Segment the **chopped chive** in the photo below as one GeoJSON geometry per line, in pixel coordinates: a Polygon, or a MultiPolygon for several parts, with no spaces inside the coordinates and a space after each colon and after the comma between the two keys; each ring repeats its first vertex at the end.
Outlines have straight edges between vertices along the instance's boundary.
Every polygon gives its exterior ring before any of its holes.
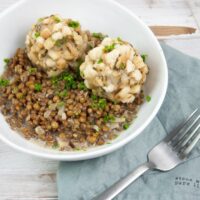
{"type": "Polygon", "coordinates": [[[61,22],[61,19],[59,17],[55,16],[54,15],[54,19],[56,23],[57,23],[61,22]]]}
{"type": "Polygon", "coordinates": [[[101,57],[97,62],[97,64],[99,64],[103,63],[103,59],[101,57]]]}
{"type": "Polygon", "coordinates": [[[105,115],[103,119],[105,123],[109,122],[109,116],[107,115],[106,116],[105,115]]]}
{"type": "Polygon", "coordinates": [[[117,39],[119,42],[123,42],[121,38],[119,36],[117,39]]]}
{"type": "Polygon", "coordinates": [[[58,103],[57,106],[59,108],[63,107],[63,106],[66,104],[62,101],[58,103]]]}
{"type": "Polygon", "coordinates": [[[4,61],[6,65],[8,65],[10,61],[10,59],[9,58],[5,58],[4,61]]]}
{"type": "Polygon", "coordinates": [[[67,96],[67,90],[64,90],[58,93],[59,98],[60,97],[63,98],[67,96]]]}
{"type": "Polygon", "coordinates": [[[36,73],[37,72],[37,68],[29,67],[28,70],[28,72],[32,74],[32,73],[36,73]]]}
{"type": "Polygon", "coordinates": [[[59,80],[58,80],[57,76],[51,78],[51,82],[55,87],[57,85],[59,80]]]}
{"type": "Polygon", "coordinates": [[[60,39],[55,42],[55,45],[58,47],[60,47],[67,42],[67,38],[65,37],[61,39],[60,39]]]}
{"type": "Polygon", "coordinates": [[[97,106],[98,104],[98,108],[104,109],[106,107],[107,103],[106,99],[99,99],[97,106]]]}
{"type": "Polygon", "coordinates": [[[110,45],[104,47],[104,52],[107,53],[108,53],[115,49],[115,44],[110,45]]]}
{"type": "Polygon", "coordinates": [[[39,32],[35,32],[34,36],[35,34],[35,38],[37,38],[41,35],[40,34],[39,32]]]}
{"type": "Polygon", "coordinates": [[[44,19],[45,18],[40,18],[39,17],[38,22],[42,22],[44,19]]]}
{"type": "Polygon", "coordinates": [[[68,26],[74,28],[78,28],[80,26],[79,22],[75,21],[70,21],[68,24],[68,26]]]}
{"type": "Polygon", "coordinates": [[[95,46],[90,43],[88,43],[88,48],[89,50],[95,48],[93,47],[95,46]]]}
{"type": "Polygon", "coordinates": [[[35,91],[40,92],[42,89],[42,85],[40,83],[36,83],[34,86],[35,91]]]}
{"type": "Polygon", "coordinates": [[[74,81],[74,76],[71,74],[66,73],[63,75],[63,79],[65,82],[65,89],[76,89],[77,88],[77,84],[75,80],[74,81]]]}
{"type": "Polygon", "coordinates": [[[97,100],[97,96],[93,94],[92,94],[91,98],[93,101],[97,100]]]}
{"type": "Polygon", "coordinates": [[[59,146],[58,142],[54,142],[54,144],[52,146],[53,149],[58,149],[59,147],[59,146]]]}
{"type": "Polygon", "coordinates": [[[91,106],[94,110],[95,109],[98,108],[97,103],[93,102],[91,106]]]}
{"type": "Polygon", "coordinates": [[[143,60],[143,62],[146,62],[146,60],[148,56],[147,54],[142,54],[141,56],[143,60]]]}
{"type": "Polygon", "coordinates": [[[77,81],[76,83],[74,75],[71,74],[67,72],[64,72],[59,75],[51,78],[51,81],[54,86],[57,86],[60,81],[64,81],[65,85],[65,90],[72,89],[76,89],[77,87],[77,81]]]}
{"type": "Polygon", "coordinates": [[[127,123],[123,125],[124,130],[127,130],[128,129],[130,125],[127,123]]]}
{"type": "Polygon", "coordinates": [[[77,147],[75,147],[74,150],[77,151],[81,151],[81,149],[77,147]]]}
{"type": "Polygon", "coordinates": [[[0,78],[0,87],[5,87],[9,85],[9,80],[0,78]]]}
{"type": "Polygon", "coordinates": [[[87,90],[87,88],[85,84],[83,83],[85,82],[81,82],[79,83],[78,84],[78,89],[83,90],[87,90]]]}
{"type": "Polygon", "coordinates": [[[106,115],[106,117],[105,115],[103,119],[105,123],[110,122],[114,122],[115,121],[115,117],[112,115],[106,115]]]}
{"type": "Polygon", "coordinates": [[[102,33],[93,33],[92,36],[98,39],[99,39],[103,40],[105,37],[102,33]]]}
{"type": "Polygon", "coordinates": [[[92,107],[94,108],[105,109],[105,108],[107,104],[107,103],[106,99],[102,98],[98,99],[98,97],[94,94],[92,94],[91,97],[92,101],[93,99],[92,107]]]}
{"type": "Polygon", "coordinates": [[[151,101],[151,96],[147,95],[149,96],[146,96],[146,101],[149,102],[151,101]]]}

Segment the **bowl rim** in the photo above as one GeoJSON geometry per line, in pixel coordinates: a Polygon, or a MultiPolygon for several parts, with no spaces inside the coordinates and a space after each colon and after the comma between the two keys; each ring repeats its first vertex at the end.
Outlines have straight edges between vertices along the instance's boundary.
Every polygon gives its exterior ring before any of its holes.
{"type": "MultiPolygon", "coordinates": [[[[74,161],[85,160],[94,158],[102,156],[110,153],[118,149],[128,143],[136,137],[149,125],[156,115],[161,107],[162,104],[166,95],[168,84],[168,72],[167,63],[162,49],[158,41],[151,30],[148,27],[141,19],[130,10],[126,7],[122,5],[114,0],[106,0],[106,2],[108,2],[112,4],[127,13],[138,22],[142,25],[146,32],[154,38],[154,40],[155,44],[160,51],[160,55],[163,63],[164,77],[165,78],[162,92],[158,102],[152,112],[147,119],[144,124],[135,131],[134,134],[126,135],[128,136],[124,138],[101,149],[97,149],[93,151],[89,151],[83,152],[81,151],[75,154],[52,154],[44,152],[36,152],[32,150],[20,146],[12,142],[0,134],[0,138],[4,143],[13,148],[21,152],[32,155],[42,158],[47,159],[65,161],[74,161]]],[[[2,17],[27,1],[28,0],[19,0],[21,1],[15,3],[0,14],[0,18],[2,17]]]]}

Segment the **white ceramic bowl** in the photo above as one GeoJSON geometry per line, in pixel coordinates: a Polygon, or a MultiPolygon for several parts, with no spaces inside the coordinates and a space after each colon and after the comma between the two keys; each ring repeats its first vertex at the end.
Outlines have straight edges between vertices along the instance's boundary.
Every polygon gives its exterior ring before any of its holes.
{"type": "MultiPolygon", "coordinates": [[[[137,17],[131,12],[122,6],[112,0],[41,0],[23,0],[1,14],[0,15],[0,25],[1,29],[0,34],[0,39],[1,49],[0,54],[1,66],[3,66],[3,59],[11,56],[15,53],[16,48],[24,46],[25,36],[33,23],[40,17],[52,14],[61,14],[62,16],[79,20],[83,28],[96,32],[102,32],[107,34],[112,37],[120,37],[130,42],[138,49],[140,53],[144,53],[148,54],[148,60],[147,62],[150,67],[150,72],[145,87],[145,94],[152,97],[151,103],[144,103],[139,111],[137,118],[127,131],[124,131],[124,133],[110,144],[94,148],[84,152],[60,152],[41,147],[28,141],[10,129],[3,116],[0,113],[1,130],[0,135],[0,139],[12,147],[26,153],[37,156],[50,159],[71,161],[88,159],[101,156],[109,153],[121,147],[129,142],[142,132],[155,116],[160,108],[166,93],[168,81],[168,74],[166,62],[161,48],[157,40],[147,26],[137,17]]],[[[3,67],[1,67],[0,72],[1,74],[3,71],[3,67]]]]}

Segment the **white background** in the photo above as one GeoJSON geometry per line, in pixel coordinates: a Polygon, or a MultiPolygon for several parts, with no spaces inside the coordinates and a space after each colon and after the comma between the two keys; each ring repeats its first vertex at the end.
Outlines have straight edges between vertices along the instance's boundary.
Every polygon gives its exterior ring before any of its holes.
{"type": "MultiPolygon", "coordinates": [[[[0,200],[39,200],[50,200],[56,199],[57,194],[56,185],[56,176],[55,174],[58,166],[57,162],[40,159],[36,158],[17,152],[9,147],[0,142],[0,200]]],[[[200,58],[200,7],[200,0],[116,0],[130,9],[146,22],[149,25],[173,25],[190,26],[197,29],[197,33],[193,35],[188,36],[184,39],[180,36],[174,39],[170,38],[166,38],[164,42],[190,55],[200,58]]],[[[0,12],[1,12],[18,0],[0,0],[0,12]]]]}

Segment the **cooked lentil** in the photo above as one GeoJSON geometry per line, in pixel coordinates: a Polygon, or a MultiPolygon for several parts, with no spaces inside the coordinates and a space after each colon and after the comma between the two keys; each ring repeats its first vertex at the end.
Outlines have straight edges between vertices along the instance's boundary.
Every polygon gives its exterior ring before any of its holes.
{"type": "Polygon", "coordinates": [[[83,90],[77,85],[83,82],[74,72],[65,72],[61,75],[53,78],[57,82],[50,81],[45,72],[37,70],[32,70],[30,73],[30,69],[34,68],[27,56],[26,51],[22,49],[18,49],[16,54],[10,61],[6,70],[3,75],[1,80],[8,80],[10,84],[3,84],[0,88],[0,103],[1,111],[6,117],[7,121],[13,129],[18,130],[25,138],[29,139],[42,140],[48,146],[62,150],[84,149],[90,146],[98,145],[102,145],[114,138],[134,117],[136,113],[138,105],[136,104],[141,104],[143,100],[143,94],[138,95],[136,102],[128,104],[117,103],[97,97],[89,90],[83,90]],[[77,86],[70,89],[66,89],[66,81],[70,82],[72,77],[77,86]],[[39,89],[35,90],[36,83],[40,85],[39,89]],[[24,78],[22,81],[21,78],[24,74],[24,78]]]}

